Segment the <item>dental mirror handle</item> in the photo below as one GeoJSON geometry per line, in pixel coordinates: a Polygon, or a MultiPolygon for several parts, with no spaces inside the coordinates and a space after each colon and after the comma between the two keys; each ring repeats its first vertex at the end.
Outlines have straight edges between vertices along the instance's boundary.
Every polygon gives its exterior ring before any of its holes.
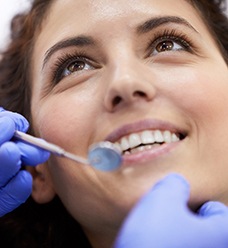
{"type": "Polygon", "coordinates": [[[59,156],[65,157],[77,162],[88,165],[89,163],[89,161],[88,160],[84,158],[68,152],[66,151],[62,148],[58,146],[48,142],[42,139],[38,138],[35,137],[28,134],[24,133],[20,131],[15,131],[14,136],[14,138],[19,139],[17,140],[25,141],[25,142],[43,149],[52,153],[59,156]]]}

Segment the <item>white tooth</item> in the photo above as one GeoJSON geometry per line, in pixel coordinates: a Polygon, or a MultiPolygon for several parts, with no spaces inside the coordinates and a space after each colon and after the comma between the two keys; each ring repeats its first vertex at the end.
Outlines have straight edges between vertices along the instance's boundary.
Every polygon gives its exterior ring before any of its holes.
{"type": "Polygon", "coordinates": [[[154,137],[156,142],[164,142],[164,139],[162,134],[160,130],[156,130],[155,132],[154,130],[154,137]]]}
{"type": "Polygon", "coordinates": [[[145,150],[149,150],[153,148],[154,145],[157,145],[155,144],[151,145],[149,145],[145,146],[145,150]]]}
{"type": "Polygon", "coordinates": [[[145,148],[147,149],[151,149],[155,148],[160,147],[160,144],[154,143],[156,144],[151,145],[145,148]]]}
{"type": "Polygon", "coordinates": [[[138,148],[133,148],[135,149],[131,149],[130,153],[133,154],[140,152],[138,150],[138,148]]]}
{"type": "Polygon", "coordinates": [[[138,152],[139,151],[140,153],[140,151],[144,151],[145,149],[145,147],[144,146],[140,146],[136,148],[138,152]]]}
{"type": "Polygon", "coordinates": [[[151,131],[143,131],[141,134],[141,139],[143,144],[151,144],[155,142],[154,136],[153,135],[151,131]]]}
{"type": "Polygon", "coordinates": [[[135,147],[141,144],[141,140],[139,135],[137,134],[131,134],[129,137],[129,143],[131,148],[135,147]]]}
{"type": "Polygon", "coordinates": [[[142,146],[138,147],[131,149],[130,153],[133,154],[144,151],[145,150],[145,146],[142,146]]]}
{"type": "Polygon", "coordinates": [[[130,147],[128,140],[126,138],[122,138],[120,144],[120,148],[121,146],[122,151],[129,149],[130,147]]]}
{"type": "Polygon", "coordinates": [[[180,140],[178,136],[177,135],[173,133],[171,138],[172,140],[172,142],[176,142],[180,140]]]}
{"type": "Polygon", "coordinates": [[[117,142],[116,141],[115,146],[121,153],[122,151],[122,149],[119,143],[117,142]]]}
{"type": "Polygon", "coordinates": [[[172,141],[171,136],[171,132],[169,131],[164,131],[163,134],[164,139],[165,143],[171,143],[172,141]]]}

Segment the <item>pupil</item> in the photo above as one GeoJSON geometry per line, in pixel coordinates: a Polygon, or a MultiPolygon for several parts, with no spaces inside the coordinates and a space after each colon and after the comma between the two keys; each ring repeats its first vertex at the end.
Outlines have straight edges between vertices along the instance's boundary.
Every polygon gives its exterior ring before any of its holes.
{"type": "Polygon", "coordinates": [[[71,73],[72,72],[76,71],[81,70],[84,68],[84,62],[80,61],[73,63],[68,67],[68,69],[71,73]]]}
{"type": "Polygon", "coordinates": [[[158,44],[157,48],[156,48],[158,52],[163,52],[168,50],[168,51],[172,50],[173,46],[173,42],[169,41],[163,41],[165,42],[160,42],[162,43],[158,44]]]}

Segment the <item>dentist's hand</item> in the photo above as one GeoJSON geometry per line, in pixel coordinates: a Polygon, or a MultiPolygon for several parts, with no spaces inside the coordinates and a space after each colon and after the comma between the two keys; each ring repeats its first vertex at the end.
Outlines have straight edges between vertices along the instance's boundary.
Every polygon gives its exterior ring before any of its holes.
{"type": "Polygon", "coordinates": [[[203,205],[197,214],[192,212],[187,206],[187,202],[189,198],[189,186],[185,179],[178,175],[174,174],[169,176],[168,176],[155,185],[154,188],[139,201],[127,217],[120,231],[115,244],[114,248],[200,248],[228,248],[228,208],[220,202],[208,202],[203,205]]]}
{"type": "Polygon", "coordinates": [[[29,126],[27,120],[22,116],[16,113],[10,112],[0,108],[0,217],[13,210],[21,204],[25,202],[31,193],[32,189],[32,178],[29,172],[24,170],[20,170],[22,164],[34,166],[47,160],[50,154],[45,151],[40,149],[18,141],[14,142],[10,141],[14,134],[14,130],[19,130],[23,132],[26,132],[29,126]]]}

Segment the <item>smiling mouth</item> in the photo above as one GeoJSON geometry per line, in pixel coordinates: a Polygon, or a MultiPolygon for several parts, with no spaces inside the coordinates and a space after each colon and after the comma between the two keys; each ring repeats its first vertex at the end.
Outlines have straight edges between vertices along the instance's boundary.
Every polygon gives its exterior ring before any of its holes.
{"type": "Polygon", "coordinates": [[[176,142],[183,140],[186,136],[186,134],[179,133],[175,133],[168,130],[144,130],[144,131],[133,133],[129,135],[122,137],[119,141],[115,142],[116,147],[119,149],[123,156],[124,155],[128,155],[137,153],[157,148],[164,144],[168,144],[176,142]]]}

